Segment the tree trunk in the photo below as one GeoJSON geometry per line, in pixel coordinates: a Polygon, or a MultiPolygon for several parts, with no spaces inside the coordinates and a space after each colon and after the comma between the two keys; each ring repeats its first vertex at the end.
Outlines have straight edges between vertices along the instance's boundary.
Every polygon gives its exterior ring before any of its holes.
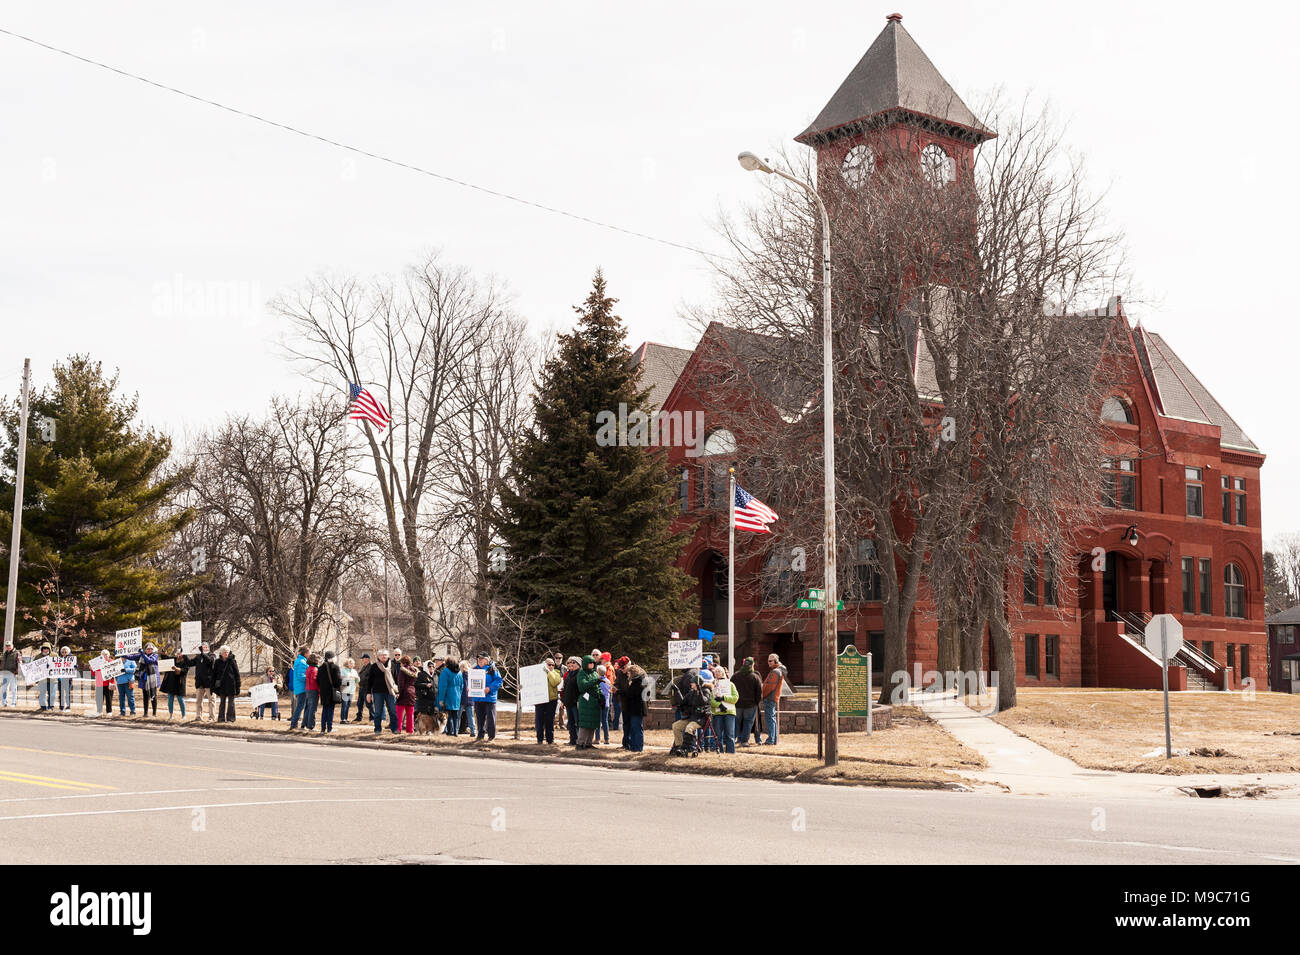
{"type": "Polygon", "coordinates": [[[998,672],[998,711],[1010,710],[1016,706],[1016,679],[1017,667],[1011,630],[1007,619],[1005,593],[1001,587],[995,593],[990,595],[990,605],[989,622],[993,657],[998,672]]]}

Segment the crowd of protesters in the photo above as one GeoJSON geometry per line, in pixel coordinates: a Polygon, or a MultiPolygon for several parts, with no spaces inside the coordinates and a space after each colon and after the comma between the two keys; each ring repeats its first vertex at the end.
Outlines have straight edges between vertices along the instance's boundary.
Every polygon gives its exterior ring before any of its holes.
{"type": "MultiPolygon", "coordinates": [[[[446,735],[492,741],[496,736],[496,707],[505,676],[487,651],[478,651],[471,662],[448,655],[426,660],[387,648],[339,662],[333,650],[318,654],[301,646],[283,674],[268,666],[259,682],[273,686],[277,696],[253,708],[254,719],[282,720],[278,695],[287,689],[293,699],[288,707],[289,731],[333,733],[336,713],[340,724],[371,722],[374,733],[411,734],[422,718],[446,735]],[[483,671],[479,695],[470,696],[473,671],[483,671]]],[[[554,746],[556,733],[568,733],[568,744],[582,751],[611,741],[611,731],[621,734],[620,747],[633,752],[643,752],[646,707],[656,690],[645,669],[628,659],[595,649],[581,657],[554,653],[544,657],[548,700],[533,707],[537,744],[554,746]]],[[[735,753],[737,746],[777,745],[779,701],[786,688],[787,669],[773,653],[761,677],[751,656],[745,658],[734,674],[708,654],[700,667],[683,671],[669,686],[668,697],[674,708],[672,755],[692,755],[700,750],[703,734],[719,752],[735,753]]],[[[121,660],[123,672],[105,677],[105,668],[92,668],[98,714],[112,714],[115,693],[120,716],[137,714],[158,716],[158,693],[166,695],[167,717],[186,719],[186,683],[193,678],[194,697],[193,720],[215,722],[233,722],[242,679],[228,646],[214,653],[206,642],[195,655],[177,654],[168,670],[161,672],[158,647],[150,641],[138,652],[116,656],[104,649],[101,661],[121,660]]],[[[38,680],[38,711],[71,711],[72,677],[38,680]]],[[[0,706],[15,705],[21,657],[10,643],[0,658],[0,706]]],[[[37,656],[52,656],[53,645],[44,643],[37,656]]],[[[62,646],[57,654],[66,658],[71,649],[62,646]]]]}

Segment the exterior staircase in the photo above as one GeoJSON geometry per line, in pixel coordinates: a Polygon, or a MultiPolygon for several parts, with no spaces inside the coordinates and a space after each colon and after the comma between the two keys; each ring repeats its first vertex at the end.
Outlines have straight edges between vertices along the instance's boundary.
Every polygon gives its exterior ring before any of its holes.
{"type": "MultiPolygon", "coordinates": [[[[1186,671],[1188,690],[1218,690],[1222,688],[1223,678],[1222,666],[1198,649],[1185,642],[1180,650],[1170,661],[1170,666],[1182,666],[1186,671]]],[[[1124,624],[1125,634],[1154,653],[1154,648],[1147,645],[1145,631],[1153,616],[1150,612],[1141,614],[1112,611],[1111,618],[1124,624]]]]}

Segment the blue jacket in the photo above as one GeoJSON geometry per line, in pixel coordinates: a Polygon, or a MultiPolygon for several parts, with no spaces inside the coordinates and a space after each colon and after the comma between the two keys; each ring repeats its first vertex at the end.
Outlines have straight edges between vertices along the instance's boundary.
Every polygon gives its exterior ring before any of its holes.
{"type": "Polygon", "coordinates": [[[503,682],[503,678],[495,664],[490,662],[487,666],[478,666],[474,668],[487,671],[485,695],[474,702],[497,702],[498,691],[503,682]]]}
{"type": "Polygon", "coordinates": [[[462,707],[462,698],[464,687],[463,677],[458,668],[454,669],[445,666],[439,671],[436,704],[438,708],[450,711],[459,711],[462,707]]]}
{"type": "Polygon", "coordinates": [[[124,670],[116,679],[116,683],[120,686],[127,686],[131,684],[133,678],[137,668],[135,660],[128,657],[123,658],[124,670]]]}
{"type": "Polygon", "coordinates": [[[296,696],[306,692],[306,679],[308,667],[307,661],[305,656],[299,654],[294,661],[292,668],[292,691],[296,696]]]}

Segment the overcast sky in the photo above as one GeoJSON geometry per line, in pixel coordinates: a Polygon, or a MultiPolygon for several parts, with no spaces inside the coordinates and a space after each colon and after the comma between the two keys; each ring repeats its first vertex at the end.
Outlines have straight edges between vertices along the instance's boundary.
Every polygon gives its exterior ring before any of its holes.
{"type": "MultiPolygon", "coordinates": [[[[972,104],[997,87],[1014,100],[1028,93],[1051,100],[1107,202],[1111,222],[1125,230],[1141,295],[1129,311],[1167,339],[1268,456],[1263,481],[1265,536],[1300,528],[1296,429],[1295,156],[1300,139],[1294,114],[1296,6],[1279,4],[928,2],[895,7],[865,3],[492,3],[490,11],[443,3],[71,3],[6,0],[0,26],[211,99],[477,184],[697,248],[717,249],[716,216],[753,198],[761,183],[734,162],[741,148],[769,154],[803,130],[894,12],[958,92],[972,104]]],[[[232,412],[260,410],[273,393],[302,387],[274,346],[282,331],[265,302],[321,270],[367,275],[396,271],[430,251],[507,281],[534,328],[567,326],[596,266],[603,267],[633,340],[694,345],[680,307],[708,300],[709,276],[700,256],[511,203],[367,159],[178,97],[0,35],[0,319],[11,343],[0,360],[0,393],[15,393],[23,356],[31,356],[38,386],[56,359],[81,350],[119,369],[148,421],[178,434],[232,412]]]]}

